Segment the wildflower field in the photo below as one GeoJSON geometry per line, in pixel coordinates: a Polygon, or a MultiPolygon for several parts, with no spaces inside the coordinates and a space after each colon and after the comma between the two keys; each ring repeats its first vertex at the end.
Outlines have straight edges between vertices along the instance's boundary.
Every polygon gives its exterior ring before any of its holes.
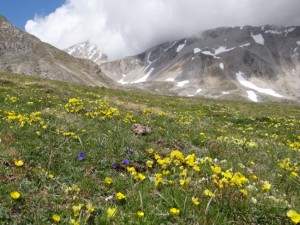
{"type": "Polygon", "coordinates": [[[224,224],[269,224],[284,225],[300,223],[300,106],[291,103],[287,104],[271,103],[266,104],[161,96],[69,84],[5,73],[0,74],[0,224],[38,224],[119,224],[193,224],[217,225],[224,224]],[[132,129],[133,124],[140,124],[149,127],[151,132],[141,135],[135,134],[132,129]]]}

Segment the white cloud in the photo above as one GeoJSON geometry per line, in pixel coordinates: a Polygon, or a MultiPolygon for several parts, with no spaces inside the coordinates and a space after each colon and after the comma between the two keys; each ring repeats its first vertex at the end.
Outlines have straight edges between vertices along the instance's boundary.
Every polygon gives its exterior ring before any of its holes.
{"type": "Polygon", "coordinates": [[[88,40],[96,45],[112,59],[118,58],[139,53],[155,45],[163,42],[177,39],[194,34],[202,30],[222,26],[255,25],[273,24],[282,25],[300,25],[300,8],[299,0],[196,0],[83,0],[68,0],[65,4],[52,13],[45,17],[36,17],[32,20],[28,21],[25,27],[26,31],[59,48],[65,48],[71,45],[88,40]]]}

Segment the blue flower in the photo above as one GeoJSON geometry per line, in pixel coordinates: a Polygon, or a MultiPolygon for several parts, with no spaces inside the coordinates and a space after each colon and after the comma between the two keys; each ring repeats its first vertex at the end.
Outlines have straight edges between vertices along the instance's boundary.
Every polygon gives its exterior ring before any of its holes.
{"type": "Polygon", "coordinates": [[[78,160],[82,161],[85,157],[86,156],[84,152],[82,152],[78,154],[78,160]]]}
{"type": "Polygon", "coordinates": [[[116,169],[117,168],[117,164],[115,163],[113,163],[112,166],[113,169],[116,169]]]}
{"type": "Polygon", "coordinates": [[[123,166],[125,163],[125,165],[129,165],[130,164],[129,159],[126,159],[122,160],[122,162],[123,166]]]}

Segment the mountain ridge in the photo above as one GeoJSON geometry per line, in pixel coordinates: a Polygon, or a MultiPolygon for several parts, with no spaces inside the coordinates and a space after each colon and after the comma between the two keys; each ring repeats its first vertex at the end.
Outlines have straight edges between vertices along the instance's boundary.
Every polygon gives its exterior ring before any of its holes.
{"type": "Polygon", "coordinates": [[[299,101],[300,85],[300,27],[285,27],[270,25],[256,27],[251,26],[220,28],[204,31],[199,35],[164,43],[149,49],[143,53],[100,65],[103,72],[121,84],[135,86],[144,89],[163,93],[190,96],[217,97],[228,98],[228,93],[236,93],[251,100],[247,91],[256,95],[256,101],[264,101],[273,98],[291,99],[299,101]],[[163,87],[165,82],[170,82],[167,89],[163,87]],[[269,88],[274,92],[264,90],[269,88]],[[269,93],[277,93],[273,95],[269,93]]]}

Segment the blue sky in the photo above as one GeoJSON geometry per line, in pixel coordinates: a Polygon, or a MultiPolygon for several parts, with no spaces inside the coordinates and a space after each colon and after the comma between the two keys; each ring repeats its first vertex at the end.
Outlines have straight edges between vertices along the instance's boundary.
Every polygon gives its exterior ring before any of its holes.
{"type": "Polygon", "coordinates": [[[55,11],[58,7],[62,5],[66,0],[1,0],[0,5],[0,15],[2,15],[6,17],[11,23],[23,30],[27,21],[30,19],[33,19],[35,15],[38,15],[42,17],[46,16],[50,13],[55,11]]]}

